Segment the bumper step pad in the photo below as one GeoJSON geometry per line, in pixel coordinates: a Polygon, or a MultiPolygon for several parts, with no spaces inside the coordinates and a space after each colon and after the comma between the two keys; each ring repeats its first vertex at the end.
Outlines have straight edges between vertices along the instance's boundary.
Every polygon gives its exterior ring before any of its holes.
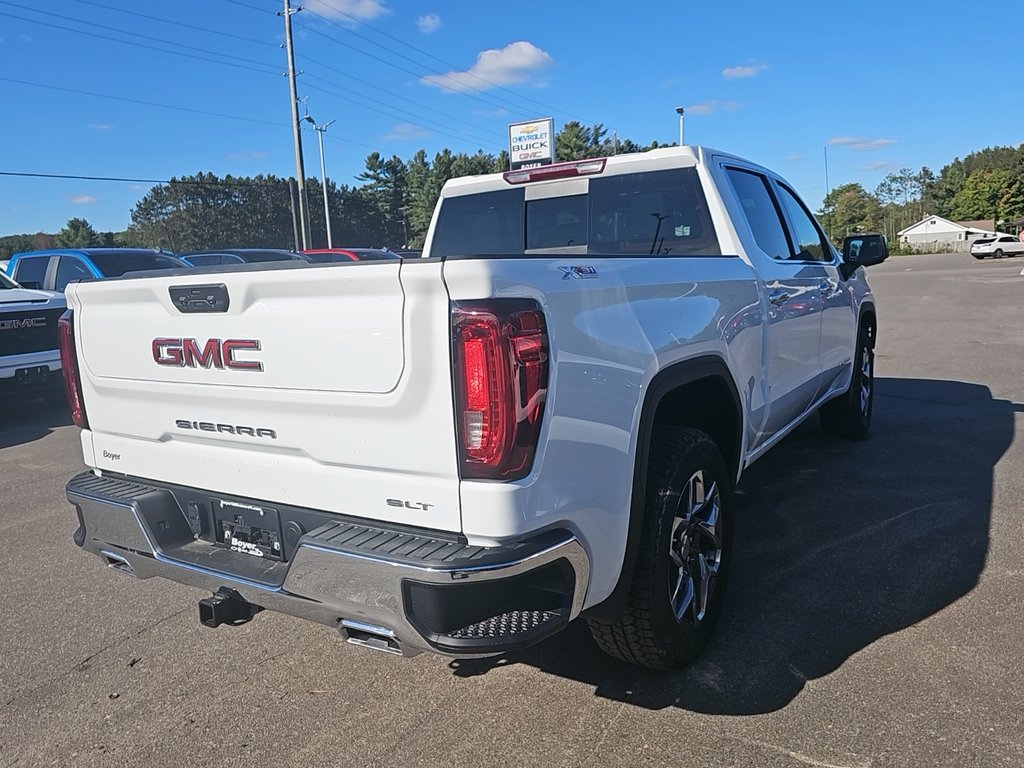
{"type": "Polygon", "coordinates": [[[510,638],[539,630],[547,623],[561,621],[561,614],[553,611],[534,610],[530,611],[510,611],[448,633],[448,636],[454,639],[489,639],[510,638]]]}

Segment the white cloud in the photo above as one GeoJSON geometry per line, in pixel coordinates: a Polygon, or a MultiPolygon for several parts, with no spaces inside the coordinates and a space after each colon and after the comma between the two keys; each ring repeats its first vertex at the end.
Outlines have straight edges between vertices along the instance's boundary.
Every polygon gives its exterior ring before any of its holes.
{"type": "Polygon", "coordinates": [[[795,162],[804,160],[804,156],[798,153],[788,155],[785,159],[788,161],[795,162]]]}
{"type": "Polygon", "coordinates": [[[723,100],[712,99],[685,107],[685,114],[700,115],[708,115],[717,111],[734,112],[740,108],[740,103],[729,100],[723,100]]]}
{"type": "Polygon", "coordinates": [[[441,25],[441,18],[436,14],[431,13],[418,17],[415,24],[421,33],[428,34],[435,32],[441,25]]]}
{"type": "Polygon", "coordinates": [[[232,160],[257,159],[261,159],[269,157],[270,153],[266,151],[256,150],[252,151],[244,151],[227,153],[226,158],[232,160]]]}
{"type": "Polygon", "coordinates": [[[858,137],[838,137],[829,139],[828,144],[834,146],[847,146],[856,151],[872,151],[880,148],[898,143],[896,139],[884,138],[866,139],[858,137]]]}
{"type": "Polygon", "coordinates": [[[399,123],[394,126],[388,134],[383,137],[384,140],[407,140],[424,137],[429,135],[428,131],[412,124],[408,123],[399,123]]]}
{"type": "Polygon", "coordinates": [[[880,161],[873,162],[861,165],[859,169],[867,171],[894,170],[899,167],[896,163],[880,161]]]}
{"type": "Polygon", "coordinates": [[[91,195],[76,195],[68,198],[72,204],[81,205],[86,205],[98,202],[98,198],[91,195]]]}
{"type": "Polygon", "coordinates": [[[349,24],[359,21],[369,21],[390,12],[381,0],[312,0],[302,7],[321,17],[349,24]]]}
{"type": "Polygon", "coordinates": [[[517,41],[501,49],[489,49],[478,54],[476,62],[467,71],[453,71],[443,75],[432,75],[421,78],[422,83],[452,92],[483,91],[497,86],[525,83],[531,79],[531,75],[552,65],[554,61],[549,54],[526,41],[517,41]]]}
{"type": "Polygon", "coordinates": [[[109,124],[105,123],[88,123],[86,127],[92,130],[104,132],[112,130],[113,126],[109,124]]]}
{"type": "Polygon", "coordinates": [[[721,72],[722,76],[727,79],[736,79],[756,76],[767,67],[762,64],[755,64],[753,65],[740,65],[724,68],[721,72]]]}

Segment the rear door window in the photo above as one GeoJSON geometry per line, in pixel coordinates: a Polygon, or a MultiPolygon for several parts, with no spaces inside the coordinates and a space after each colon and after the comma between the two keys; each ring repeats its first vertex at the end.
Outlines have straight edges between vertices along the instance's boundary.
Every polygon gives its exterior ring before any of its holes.
{"type": "Polygon", "coordinates": [[[16,262],[13,276],[16,281],[22,284],[34,284],[40,287],[44,287],[45,276],[50,259],[50,256],[35,256],[33,257],[21,258],[16,262]]]}
{"type": "Polygon", "coordinates": [[[82,260],[74,256],[60,256],[53,290],[63,292],[70,281],[77,280],[93,280],[93,275],[82,261],[82,260]]]}
{"type": "Polygon", "coordinates": [[[767,178],[760,174],[735,168],[728,168],[727,174],[743,210],[757,246],[766,254],[774,259],[781,260],[790,259],[793,255],[782,220],[782,214],[771,192],[767,178]]]}

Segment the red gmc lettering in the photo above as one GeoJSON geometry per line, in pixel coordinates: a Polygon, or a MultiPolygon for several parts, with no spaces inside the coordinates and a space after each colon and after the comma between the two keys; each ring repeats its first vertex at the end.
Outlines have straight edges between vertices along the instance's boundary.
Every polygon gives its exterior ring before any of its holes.
{"type": "Polygon", "coordinates": [[[263,371],[263,363],[257,360],[237,358],[240,353],[261,350],[260,340],[242,339],[231,339],[222,341],[218,339],[210,339],[201,345],[196,338],[157,338],[152,341],[152,355],[156,364],[173,367],[211,368],[222,369],[263,371]]]}
{"type": "Polygon", "coordinates": [[[261,344],[259,340],[243,340],[231,339],[223,341],[223,361],[225,367],[238,370],[246,370],[263,371],[263,366],[262,362],[249,360],[236,360],[235,355],[236,351],[254,350],[261,350],[261,344]]]}

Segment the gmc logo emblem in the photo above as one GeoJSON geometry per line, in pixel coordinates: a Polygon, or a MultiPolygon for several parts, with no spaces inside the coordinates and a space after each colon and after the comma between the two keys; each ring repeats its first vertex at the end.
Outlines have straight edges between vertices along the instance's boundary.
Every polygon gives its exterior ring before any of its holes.
{"type": "Polygon", "coordinates": [[[0,330],[8,330],[34,328],[47,326],[45,317],[37,317],[35,318],[14,319],[0,320],[0,330]]]}
{"type": "Polygon", "coordinates": [[[263,371],[263,363],[256,360],[237,359],[239,354],[252,350],[257,351],[262,348],[259,340],[221,339],[209,339],[201,346],[197,339],[185,338],[157,338],[152,341],[152,355],[156,364],[173,367],[196,367],[238,370],[263,371]]]}

